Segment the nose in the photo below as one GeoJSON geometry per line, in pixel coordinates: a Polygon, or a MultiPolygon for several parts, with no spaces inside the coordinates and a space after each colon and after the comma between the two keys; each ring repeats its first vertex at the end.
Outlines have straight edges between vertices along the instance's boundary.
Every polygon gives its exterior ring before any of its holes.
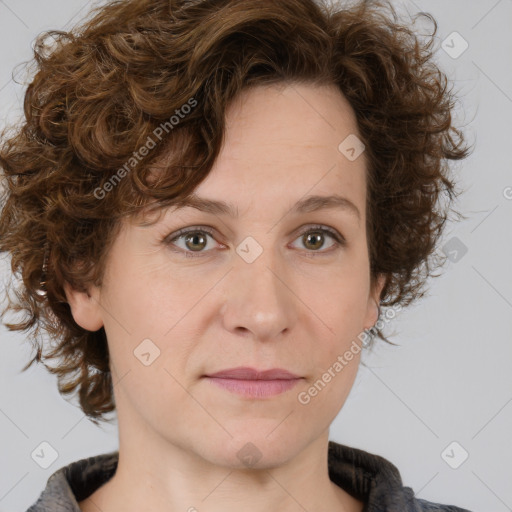
{"type": "Polygon", "coordinates": [[[250,263],[238,256],[234,257],[233,267],[225,283],[225,301],[222,307],[222,320],[226,329],[230,332],[263,341],[276,339],[290,330],[297,317],[298,300],[293,293],[291,283],[288,283],[287,274],[283,266],[278,263],[276,256],[272,250],[267,249],[255,260],[250,263]]]}

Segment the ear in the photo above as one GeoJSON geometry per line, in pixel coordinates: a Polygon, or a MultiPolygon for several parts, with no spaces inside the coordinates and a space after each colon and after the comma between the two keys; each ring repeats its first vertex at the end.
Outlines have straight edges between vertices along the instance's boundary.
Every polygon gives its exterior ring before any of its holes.
{"type": "Polygon", "coordinates": [[[381,294],[387,280],[387,276],[380,273],[374,284],[373,289],[371,289],[368,299],[366,315],[364,325],[364,329],[369,329],[374,326],[378,319],[379,315],[379,309],[381,294]]]}
{"type": "Polygon", "coordinates": [[[79,291],[71,287],[70,283],[64,282],[64,289],[74,320],[78,325],[86,330],[94,332],[98,330],[103,326],[103,322],[101,314],[101,309],[99,299],[99,289],[96,287],[92,287],[86,292],[79,291]]]}

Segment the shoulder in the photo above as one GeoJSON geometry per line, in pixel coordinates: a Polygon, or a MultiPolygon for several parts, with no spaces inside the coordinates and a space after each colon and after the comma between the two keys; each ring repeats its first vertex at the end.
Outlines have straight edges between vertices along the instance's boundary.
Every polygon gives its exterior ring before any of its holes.
{"type": "Polygon", "coordinates": [[[419,507],[418,510],[422,512],[472,512],[467,509],[463,508],[453,505],[442,504],[429,501],[417,498],[416,497],[416,501],[419,507]]]}
{"type": "Polygon", "coordinates": [[[428,501],[416,497],[414,491],[409,487],[404,486],[399,472],[395,465],[383,457],[366,451],[329,441],[328,458],[329,477],[333,482],[365,504],[364,512],[382,512],[399,510],[403,512],[472,512],[468,510],[452,505],[445,505],[428,501]]]}
{"type": "Polygon", "coordinates": [[[36,501],[26,512],[81,512],[78,503],[90,495],[113,476],[117,467],[118,459],[118,451],[77,460],[67,465],[54,472],[48,479],[46,486],[36,501]]]}

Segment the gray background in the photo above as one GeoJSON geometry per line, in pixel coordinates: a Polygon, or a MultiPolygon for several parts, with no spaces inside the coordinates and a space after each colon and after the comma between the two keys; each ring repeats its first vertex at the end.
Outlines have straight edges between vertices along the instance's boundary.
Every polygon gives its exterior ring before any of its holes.
{"type": "MultiPolygon", "coordinates": [[[[449,224],[439,251],[453,251],[442,275],[430,282],[429,295],[412,307],[405,309],[387,326],[385,331],[400,348],[378,342],[374,353],[365,354],[354,388],[331,429],[331,439],[386,457],[399,468],[404,484],[413,488],[420,498],[464,507],[474,511],[512,511],[511,469],[512,449],[512,345],[511,340],[512,314],[512,188],[511,155],[512,73],[509,60],[512,53],[512,0],[443,0],[422,1],[393,2],[410,15],[422,10],[432,13],[438,22],[437,59],[459,92],[457,120],[476,147],[471,157],[454,168],[465,191],[457,206],[468,219],[449,224]],[[464,43],[452,32],[457,31],[469,45],[465,52],[453,59],[464,43]],[[452,466],[460,464],[462,449],[470,455],[456,470],[452,466]],[[453,451],[444,451],[453,442],[458,443],[453,451]],[[452,55],[443,50],[442,40],[452,55]]],[[[73,461],[118,448],[116,423],[98,428],[88,421],[73,400],[65,401],[57,391],[56,378],[39,367],[20,373],[31,352],[23,334],[13,334],[0,326],[0,512],[24,510],[37,499],[51,473],[73,461]],[[30,454],[45,440],[58,451],[58,458],[47,470],[36,465],[30,454]]],[[[36,34],[47,28],[68,28],[84,15],[92,3],[84,0],[21,0],[0,0],[0,124],[19,118],[24,89],[10,80],[13,67],[31,57],[31,44],[36,34]]],[[[0,276],[5,283],[9,271],[6,260],[0,262],[0,276]]]]}

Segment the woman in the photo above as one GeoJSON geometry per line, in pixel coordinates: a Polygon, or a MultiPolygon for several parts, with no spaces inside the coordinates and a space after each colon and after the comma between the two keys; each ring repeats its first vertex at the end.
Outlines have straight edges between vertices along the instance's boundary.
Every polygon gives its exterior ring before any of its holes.
{"type": "Polygon", "coordinates": [[[372,333],[387,341],[377,324],[381,306],[401,307],[420,297],[427,278],[435,266],[434,249],[450,212],[438,203],[454,198],[455,185],[448,175],[448,160],[464,159],[469,150],[451,120],[452,98],[444,75],[432,61],[431,42],[421,44],[410,29],[397,23],[390,5],[364,2],[346,9],[308,0],[141,1],[129,0],[106,4],[74,32],[42,35],[35,46],[38,71],[25,96],[26,122],[2,145],[0,160],[5,188],[0,226],[0,250],[11,254],[13,272],[21,271],[24,287],[8,309],[25,310],[26,320],[6,327],[32,331],[37,353],[30,362],[58,358],[58,366],[46,368],[58,375],[61,393],[78,392],[82,411],[96,423],[115,409],[119,426],[119,451],[78,461],[54,473],[31,511],[232,510],[401,511],[466,509],[427,502],[403,485],[397,467],[382,457],[329,441],[329,427],[346,400],[357,374],[361,351],[372,333]],[[36,334],[44,330],[59,343],[45,355],[36,334]]]}

